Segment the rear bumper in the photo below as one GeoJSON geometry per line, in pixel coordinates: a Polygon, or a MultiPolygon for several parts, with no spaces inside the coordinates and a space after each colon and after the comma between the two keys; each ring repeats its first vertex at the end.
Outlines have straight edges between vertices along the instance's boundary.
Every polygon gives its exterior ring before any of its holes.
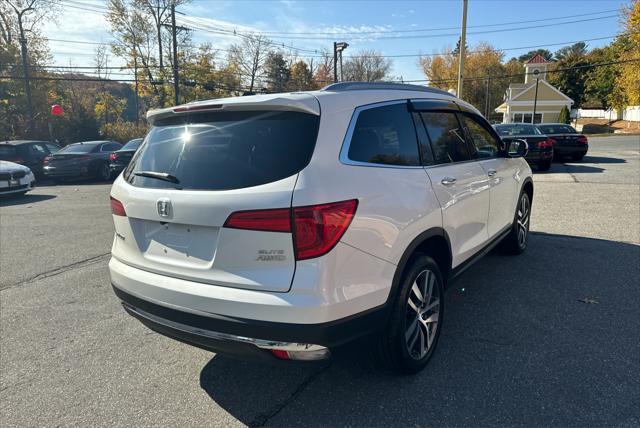
{"type": "Polygon", "coordinates": [[[125,310],[152,330],[179,341],[210,351],[252,358],[273,358],[271,350],[284,350],[309,353],[316,357],[307,359],[321,359],[329,356],[325,349],[334,348],[369,333],[382,326],[385,318],[385,308],[381,307],[348,318],[321,324],[300,324],[278,323],[238,318],[213,314],[201,315],[157,304],[128,293],[112,284],[115,293],[121,301],[125,310]]]}
{"type": "Polygon", "coordinates": [[[93,173],[92,169],[88,166],[79,166],[71,168],[65,168],[45,166],[43,169],[43,176],[51,178],[63,178],[86,177],[93,173]]]}
{"type": "Polygon", "coordinates": [[[548,149],[540,150],[536,149],[532,150],[529,150],[525,159],[529,164],[536,164],[546,162],[551,162],[554,155],[554,151],[553,147],[548,149]]]}
{"type": "Polygon", "coordinates": [[[555,155],[560,156],[579,154],[582,155],[586,154],[588,150],[588,144],[577,146],[564,146],[558,145],[554,146],[555,155]]]}

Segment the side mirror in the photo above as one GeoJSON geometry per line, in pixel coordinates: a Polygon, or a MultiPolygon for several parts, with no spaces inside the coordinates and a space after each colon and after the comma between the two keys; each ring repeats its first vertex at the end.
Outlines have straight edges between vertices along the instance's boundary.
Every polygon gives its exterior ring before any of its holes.
{"type": "Polygon", "coordinates": [[[519,139],[515,139],[506,143],[506,148],[505,152],[507,157],[514,158],[525,157],[528,152],[528,144],[525,140],[519,139]]]}

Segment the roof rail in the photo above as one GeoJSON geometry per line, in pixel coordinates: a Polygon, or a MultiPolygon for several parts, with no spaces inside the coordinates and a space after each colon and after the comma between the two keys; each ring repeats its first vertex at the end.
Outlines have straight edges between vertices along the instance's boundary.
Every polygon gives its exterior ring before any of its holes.
{"type": "Polygon", "coordinates": [[[323,91],[334,91],[339,92],[343,91],[364,90],[397,90],[414,91],[435,93],[454,97],[454,95],[446,91],[436,88],[425,86],[392,82],[341,82],[328,85],[321,89],[323,91]]]}

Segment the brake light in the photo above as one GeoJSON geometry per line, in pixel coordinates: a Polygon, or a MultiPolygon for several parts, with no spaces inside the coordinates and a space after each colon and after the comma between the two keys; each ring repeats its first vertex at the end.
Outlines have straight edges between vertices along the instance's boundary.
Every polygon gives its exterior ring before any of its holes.
{"type": "Polygon", "coordinates": [[[110,161],[115,161],[117,159],[117,155],[114,151],[114,153],[110,153],[108,159],[110,161]]]}
{"type": "Polygon", "coordinates": [[[582,135],[579,135],[578,138],[578,142],[581,144],[588,144],[588,140],[586,136],[582,135]]]}
{"type": "Polygon", "coordinates": [[[273,355],[279,359],[285,360],[289,360],[290,358],[288,352],[284,350],[274,349],[272,349],[270,350],[273,355]]]}
{"type": "Polygon", "coordinates": [[[287,208],[282,209],[275,209],[248,211],[240,211],[231,214],[225,222],[224,227],[230,228],[260,231],[281,232],[291,232],[291,210],[287,208]]]}
{"type": "Polygon", "coordinates": [[[51,158],[52,157],[48,156],[43,159],[43,165],[48,165],[51,158]]]}
{"type": "Polygon", "coordinates": [[[319,257],[329,252],[337,243],[346,231],[354,216],[358,203],[357,199],[305,207],[293,208],[293,214],[295,227],[294,234],[294,245],[296,252],[296,259],[301,260],[319,257]]]}
{"type": "Polygon", "coordinates": [[[310,206],[298,207],[291,209],[271,209],[265,210],[243,211],[232,213],[225,222],[224,227],[249,230],[293,233],[293,242],[297,261],[321,256],[329,252],[341,238],[350,224],[356,212],[358,201],[354,199],[345,201],[310,206]]]}
{"type": "Polygon", "coordinates": [[[113,215],[126,217],[126,214],[125,209],[122,203],[118,200],[113,197],[110,197],[111,210],[113,215]]]}
{"type": "Polygon", "coordinates": [[[548,139],[538,142],[538,148],[543,149],[553,147],[553,146],[555,142],[554,140],[549,138],[550,139],[548,139]]]}

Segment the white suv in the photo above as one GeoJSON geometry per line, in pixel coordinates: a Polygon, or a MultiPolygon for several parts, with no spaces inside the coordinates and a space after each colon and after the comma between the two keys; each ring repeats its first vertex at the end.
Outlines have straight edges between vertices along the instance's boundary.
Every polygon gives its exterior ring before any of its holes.
{"type": "Polygon", "coordinates": [[[109,265],[113,288],[127,311],[153,330],[186,343],[223,353],[295,360],[315,360],[329,357],[331,349],[367,334],[376,339],[382,361],[398,371],[415,372],[425,366],[436,346],[442,329],[445,287],[455,276],[498,243],[514,254],[526,248],[533,188],[530,169],[523,157],[527,144],[516,140],[505,147],[496,133],[475,108],[445,92],[427,87],[384,83],[339,83],[311,92],[251,96],[205,101],[149,112],[148,119],[153,127],[125,171],[114,183],[110,197],[116,231],[109,265]]]}

